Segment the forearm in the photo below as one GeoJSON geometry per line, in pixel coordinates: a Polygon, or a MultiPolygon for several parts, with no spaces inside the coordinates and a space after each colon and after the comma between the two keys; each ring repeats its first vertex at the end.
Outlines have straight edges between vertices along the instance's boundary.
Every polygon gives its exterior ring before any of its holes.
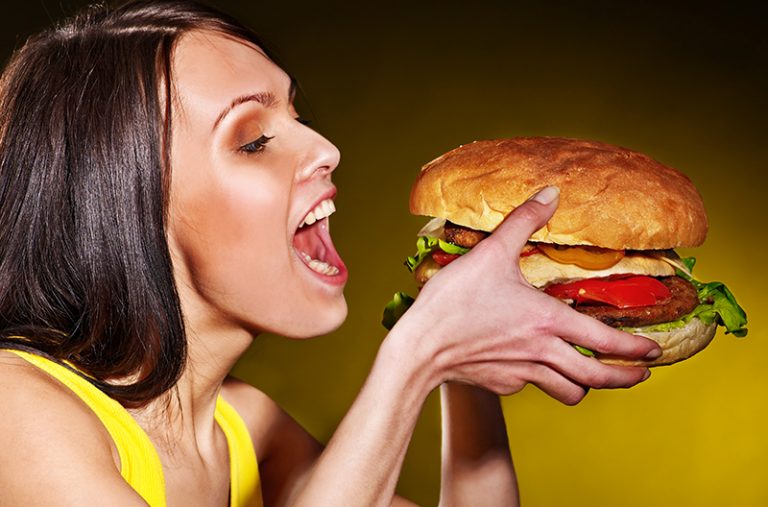
{"type": "Polygon", "coordinates": [[[441,386],[442,422],[443,429],[442,442],[442,469],[440,506],[445,507],[478,506],[518,506],[518,494],[516,478],[510,454],[504,418],[498,396],[482,389],[464,384],[446,383],[441,386]]]}
{"type": "Polygon", "coordinates": [[[363,388],[312,470],[305,485],[291,504],[301,505],[388,506],[392,502],[396,485],[411,436],[426,396],[437,383],[417,357],[397,345],[388,338],[380,350],[371,372],[363,388]]]}

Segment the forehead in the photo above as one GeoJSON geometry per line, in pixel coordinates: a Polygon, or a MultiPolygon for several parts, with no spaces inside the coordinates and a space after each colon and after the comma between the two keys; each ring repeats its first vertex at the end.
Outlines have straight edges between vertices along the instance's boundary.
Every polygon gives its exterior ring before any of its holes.
{"type": "Polygon", "coordinates": [[[173,69],[173,86],[176,97],[181,103],[188,114],[194,111],[215,117],[218,112],[234,98],[249,93],[270,91],[278,97],[286,97],[290,84],[290,77],[265,55],[262,50],[253,44],[210,31],[193,31],[183,36],[179,41],[174,52],[173,69]]]}

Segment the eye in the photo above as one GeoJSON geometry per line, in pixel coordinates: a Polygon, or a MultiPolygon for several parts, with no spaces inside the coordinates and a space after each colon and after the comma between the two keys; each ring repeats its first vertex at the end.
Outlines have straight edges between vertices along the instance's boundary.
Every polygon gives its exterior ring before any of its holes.
{"type": "Polygon", "coordinates": [[[257,139],[242,146],[238,149],[242,152],[250,154],[251,153],[257,153],[263,151],[266,145],[275,136],[262,135],[257,139]]]}

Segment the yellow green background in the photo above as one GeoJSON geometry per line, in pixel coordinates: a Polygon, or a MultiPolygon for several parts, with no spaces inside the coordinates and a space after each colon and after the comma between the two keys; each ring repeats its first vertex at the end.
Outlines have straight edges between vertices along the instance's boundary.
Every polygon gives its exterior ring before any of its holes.
{"type": "MultiPolygon", "coordinates": [[[[221,1],[214,3],[254,27],[303,87],[299,110],[342,150],[342,163],[335,175],[338,213],[332,217],[334,240],[352,272],[346,293],[351,315],[337,333],[302,343],[271,336],[261,336],[236,368],[236,374],[264,389],[321,440],[327,440],[361,385],[385,333],[379,324],[382,307],[396,290],[415,291],[401,260],[413,250],[414,233],[424,221],[407,213],[409,187],[419,167],[439,154],[471,140],[522,135],[554,135],[595,139],[639,150],[688,174],[701,191],[711,221],[707,242],[695,251],[698,277],[726,281],[750,315],[750,335],[742,340],[720,333],[707,350],[683,364],[654,370],[650,380],[632,390],[593,392],[577,407],[565,407],[531,387],[503,401],[524,504],[528,506],[768,506],[768,393],[768,342],[766,206],[768,155],[768,14],[758,2],[591,2],[475,1],[342,3],[338,2],[221,1]]],[[[436,505],[439,475],[439,420],[435,397],[427,401],[404,467],[399,491],[423,505],[436,505]]],[[[0,25],[3,55],[30,33],[84,4],[80,1],[38,0],[22,7],[6,7],[0,25]]]]}

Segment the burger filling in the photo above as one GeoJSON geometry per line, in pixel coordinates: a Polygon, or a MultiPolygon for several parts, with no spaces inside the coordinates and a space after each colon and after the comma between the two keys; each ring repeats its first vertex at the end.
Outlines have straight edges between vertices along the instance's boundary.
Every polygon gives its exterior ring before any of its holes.
{"type": "MultiPolygon", "coordinates": [[[[695,309],[699,302],[696,288],[689,282],[677,276],[654,277],[634,274],[616,274],[605,277],[598,277],[545,283],[543,291],[564,301],[581,313],[589,315],[612,327],[639,327],[677,320],[695,309]]],[[[547,257],[544,262],[576,266],[588,270],[603,270],[611,268],[625,258],[627,252],[588,246],[568,246],[537,243],[528,243],[522,253],[523,257],[538,255],[547,257]]],[[[444,241],[466,248],[472,248],[490,234],[468,228],[446,221],[443,228],[444,241]]],[[[449,254],[438,249],[432,253],[432,262],[426,264],[416,279],[423,283],[438,269],[459,257],[459,254],[449,254]]],[[[643,254],[631,251],[630,256],[643,254]]]]}
{"type": "MultiPolygon", "coordinates": [[[[680,259],[674,251],[619,251],[590,246],[568,246],[529,242],[522,250],[519,262],[523,274],[532,285],[572,306],[575,310],[599,320],[609,326],[631,330],[664,331],[684,326],[695,317],[708,324],[715,322],[726,327],[726,332],[741,336],[746,335],[746,316],[728,289],[720,282],[703,283],[693,278],[691,272],[695,259],[680,259]]],[[[416,254],[405,261],[407,266],[413,273],[420,287],[442,267],[452,262],[475,246],[490,234],[435,218],[420,231],[416,254]]],[[[398,292],[385,310],[383,324],[390,329],[412,303],[414,298],[398,292]]]]}

